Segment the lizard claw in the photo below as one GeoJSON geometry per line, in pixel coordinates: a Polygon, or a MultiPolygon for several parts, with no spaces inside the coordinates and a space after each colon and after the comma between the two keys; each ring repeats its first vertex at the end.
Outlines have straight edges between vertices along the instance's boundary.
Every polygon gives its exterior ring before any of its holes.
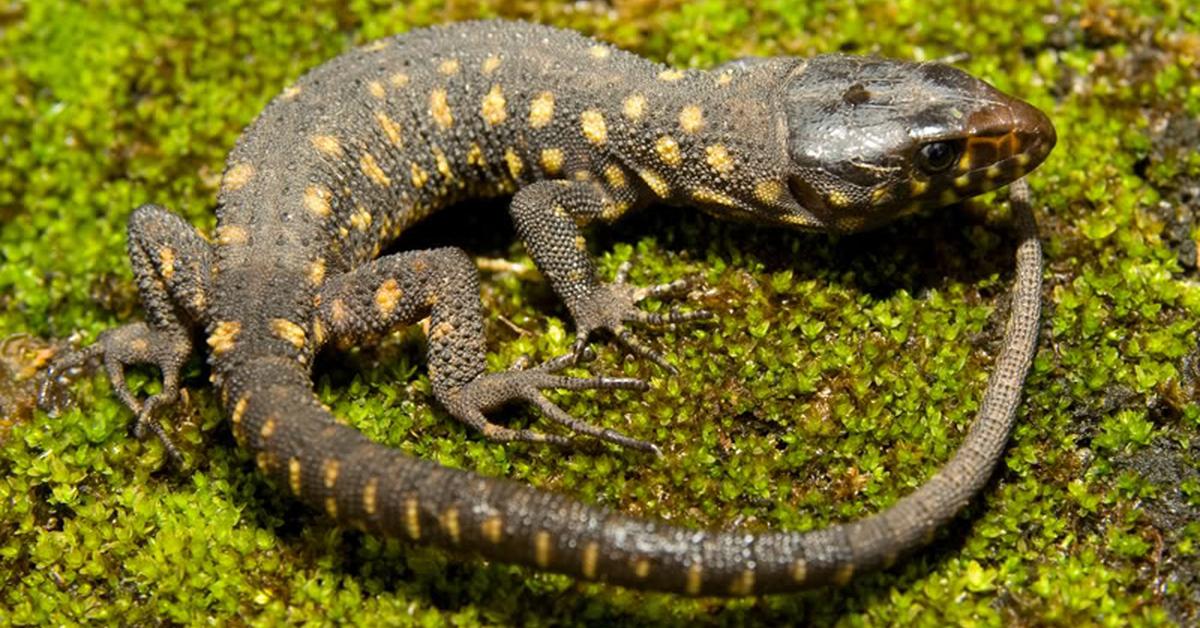
{"type": "Polygon", "coordinates": [[[442,402],[452,415],[481,432],[486,438],[495,442],[523,441],[567,445],[573,442],[571,438],[524,429],[511,429],[493,423],[486,418],[484,413],[513,401],[523,401],[537,407],[551,420],[579,434],[583,434],[624,447],[661,455],[660,450],[651,443],[633,438],[611,429],[600,427],[577,419],[546,398],[540,391],[550,389],[577,390],[648,390],[648,384],[642,380],[634,378],[599,376],[583,378],[559,375],[557,371],[576,363],[579,356],[569,352],[534,368],[482,374],[466,384],[442,395],[442,402]]]}
{"type": "Polygon", "coordinates": [[[168,457],[176,464],[183,464],[183,455],[153,415],[159,407],[173,403],[178,399],[180,370],[191,352],[191,342],[186,334],[178,335],[152,329],[144,323],[135,323],[103,332],[92,346],[65,354],[51,364],[43,380],[38,396],[40,405],[45,408],[57,406],[53,401],[54,389],[66,386],[78,371],[99,358],[118,397],[136,416],[133,432],[138,439],[145,438],[147,432],[151,433],[161,442],[168,457]],[[142,400],[134,395],[125,379],[125,368],[135,364],[153,364],[159,368],[163,376],[162,390],[142,400]]]}
{"type": "Polygon", "coordinates": [[[678,374],[678,369],[669,363],[660,351],[644,343],[633,334],[628,326],[653,327],[712,319],[713,313],[703,309],[684,312],[675,307],[664,313],[646,312],[636,306],[647,298],[684,298],[696,280],[687,278],[647,287],[636,287],[627,282],[632,263],[626,261],[619,265],[613,283],[603,284],[584,300],[573,312],[577,328],[577,336],[572,350],[577,354],[583,351],[594,332],[601,330],[609,332],[624,349],[630,353],[650,360],[672,375],[678,374]]]}

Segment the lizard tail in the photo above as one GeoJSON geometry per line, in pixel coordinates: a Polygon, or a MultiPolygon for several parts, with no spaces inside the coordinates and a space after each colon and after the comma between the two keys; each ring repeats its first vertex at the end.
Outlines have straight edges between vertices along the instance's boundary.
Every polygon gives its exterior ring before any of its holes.
{"type": "Polygon", "coordinates": [[[342,425],[316,400],[308,373],[292,360],[265,358],[241,364],[227,378],[235,435],[256,454],[259,467],[304,501],[344,523],[379,534],[433,544],[503,562],[516,563],[625,586],[698,595],[744,595],[793,590],[847,581],[857,571],[886,566],[901,554],[923,544],[980,490],[1003,452],[1016,412],[1022,385],[1034,353],[1040,313],[1041,253],[1023,181],[1014,186],[1012,206],[1020,229],[1015,287],[1004,343],[977,416],[957,453],[927,483],[883,512],[861,520],[804,533],[689,530],[650,519],[636,518],[510,481],[447,468],[374,443],[352,428],[342,425]]]}

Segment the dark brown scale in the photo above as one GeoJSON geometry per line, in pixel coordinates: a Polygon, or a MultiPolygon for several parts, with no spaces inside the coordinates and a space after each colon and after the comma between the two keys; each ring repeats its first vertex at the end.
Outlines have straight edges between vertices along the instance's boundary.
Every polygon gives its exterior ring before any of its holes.
{"type": "MultiPolygon", "coordinates": [[[[383,534],[616,584],[692,594],[743,595],[843,582],[858,571],[882,566],[915,547],[959,510],[988,477],[1005,444],[1036,335],[1039,255],[1030,222],[1023,223],[1016,296],[1005,346],[976,421],[961,450],[925,486],[877,516],[817,531],[756,534],[696,531],[627,516],[518,484],[445,468],[378,445],[335,421],[312,394],[309,370],[322,344],[352,345],[429,317],[429,372],[435,396],[448,412],[494,441],[569,442],[561,436],[494,425],[485,413],[509,401],[524,401],[572,431],[631,448],[656,451],[652,444],[574,419],[542,396],[541,389],[646,388],[638,379],[558,376],[574,355],[528,370],[487,373],[477,275],[468,257],[456,249],[403,252],[375,259],[382,247],[411,224],[456,200],[513,193],[511,212],[521,239],[573,316],[579,353],[594,330],[608,330],[620,344],[668,369],[675,368],[629,332],[629,323],[686,322],[705,313],[652,316],[636,308],[641,298],[679,293],[678,282],[646,289],[598,280],[579,225],[655,202],[695,205],[717,215],[814,230],[848,231],[1005,184],[1034,168],[1054,146],[1054,130],[1040,112],[950,67],[838,56],[744,60],[709,71],[677,72],[569,32],[521,23],[478,22],[421,30],[356,49],[313,70],[273,101],[247,130],[231,154],[219,198],[217,239],[211,248],[182,221],[157,207],[140,208],[130,223],[130,252],[149,320],[104,334],[94,347],[59,361],[55,374],[101,355],[123,401],[138,414],[138,426],[166,439],[151,413],[176,398],[179,368],[192,350],[189,329],[203,325],[214,375],[237,438],[276,482],[340,521],[383,534]],[[163,393],[140,402],[123,386],[122,368],[137,361],[158,364],[164,373],[163,393]],[[949,151],[955,163],[934,169],[919,156],[949,151]]],[[[1027,212],[1023,188],[1013,198],[1027,212]]]]}

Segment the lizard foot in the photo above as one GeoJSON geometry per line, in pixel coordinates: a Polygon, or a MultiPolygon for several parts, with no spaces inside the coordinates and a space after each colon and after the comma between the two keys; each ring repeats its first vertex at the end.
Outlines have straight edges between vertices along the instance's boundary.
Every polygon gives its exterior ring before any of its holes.
{"type": "Polygon", "coordinates": [[[694,282],[689,279],[681,279],[653,286],[640,287],[629,284],[627,280],[631,264],[625,261],[618,269],[614,282],[602,285],[584,300],[574,313],[577,327],[577,335],[572,352],[580,357],[589,338],[596,330],[607,330],[627,350],[635,355],[649,359],[673,375],[679,373],[677,369],[667,361],[661,352],[645,344],[633,335],[630,326],[651,327],[709,319],[713,316],[711,312],[702,309],[684,312],[675,307],[664,313],[652,313],[639,309],[636,305],[648,298],[683,298],[694,282]]]}
{"type": "Polygon", "coordinates": [[[46,407],[52,397],[54,388],[67,385],[77,371],[97,359],[101,359],[107,375],[119,398],[137,417],[134,427],[134,435],[141,440],[150,431],[161,443],[173,463],[180,464],[184,458],[154,416],[155,409],[178,400],[180,372],[192,350],[190,338],[186,335],[151,329],[146,323],[139,322],[106,331],[89,347],[66,354],[52,363],[44,377],[39,393],[39,403],[46,407]],[[138,399],[129,388],[125,378],[125,367],[136,364],[153,364],[161,370],[163,381],[161,391],[142,400],[138,399]]]}
{"type": "Polygon", "coordinates": [[[515,430],[492,423],[483,414],[513,401],[527,402],[539,408],[549,419],[566,427],[578,434],[583,434],[621,446],[661,455],[659,449],[651,443],[629,437],[611,429],[599,427],[575,418],[542,395],[541,391],[548,389],[578,390],[599,389],[648,390],[648,385],[644,381],[632,378],[599,376],[584,378],[560,375],[555,372],[576,362],[576,356],[570,353],[530,369],[517,368],[503,372],[482,374],[471,381],[440,396],[443,404],[452,415],[479,431],[489,440],[496,442],[522,441],[569,445],[572,438],[523,429],[515,430]]]}

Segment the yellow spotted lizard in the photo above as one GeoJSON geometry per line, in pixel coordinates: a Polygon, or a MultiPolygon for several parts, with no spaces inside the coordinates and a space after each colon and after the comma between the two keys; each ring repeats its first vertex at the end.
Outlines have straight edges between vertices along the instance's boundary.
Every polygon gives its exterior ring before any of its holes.
{"type": "Polygon", "coordinates": [[[354,49],[312,70],[276,97],[242,135],[227,161],[217,201],[218,226],[211,244],[179,217],[154,204],[137,208],[129,223],[129,253],[148,320],[105,332],[92,347],[64,355],[49,371],[47,382],[63,382],[86,361],[101,359],[121,399],[137,415],[136,434],[152,431],[177,455],[153,415],[178,399],[180,370],[193,351],[192,330],[203,328],[214,382],[238,443],[255,453],[258,467],[291,493],[340,522],[378,533],[618,585],[699,595],[746,595],[844,582],[855,572],[886,565],[922,542],[961,508],[986,480],[1004,447],[1036,337],[1040,259],[1023,187],[1013,186],[1023,237],[1008,336],[976,422],[956,456],[917,491],[876,516],[811,532],[701,531],[625,515],[513,482],[446,468],[381,446],[336,420],[313,394],[310,372],[316,352],[325,344],[353,345],[428,317],[429,376],[435,398],[449,413],[494,441],[570,442],[565,437],[495,425],[485,414],[507,402],[524,401],[575,432],[637,449],[656,451],[649,443],[575,419],[542,396],[541,389],[645,389],[636,378],[566,377],[556,371],[577,361],[594,332],[604,331],[626,348],[671,370],[665,358],[632,335],[628,326],[683,322],[708,316],[702,311],[649,314],[637,306],[647,296],[676,296],[687,290],[682,281],[646,288],[599,280],[579,227],[659,202],[697,207],[713,215],[806,230],[850,233],[924,208],[944,205],[1016,181],[1046,158],[1057,137],[1043,113],[950,66],[838,55],[740,60],[708,71],[669,68],[571,32],[526,23],[483,21],[419,30],[354,49]],[[511,214],[522,242],[568,309],[578,331],[573,353],[536,367],[488,373],[476,268],[455,247],[380,255],[381,249],[409,226],[452,202],[511,194],[511,214]],[[163,374],[162,392],[140,400],[124,384],[124,368],[137,363],[155,364],[163,374]]]}

